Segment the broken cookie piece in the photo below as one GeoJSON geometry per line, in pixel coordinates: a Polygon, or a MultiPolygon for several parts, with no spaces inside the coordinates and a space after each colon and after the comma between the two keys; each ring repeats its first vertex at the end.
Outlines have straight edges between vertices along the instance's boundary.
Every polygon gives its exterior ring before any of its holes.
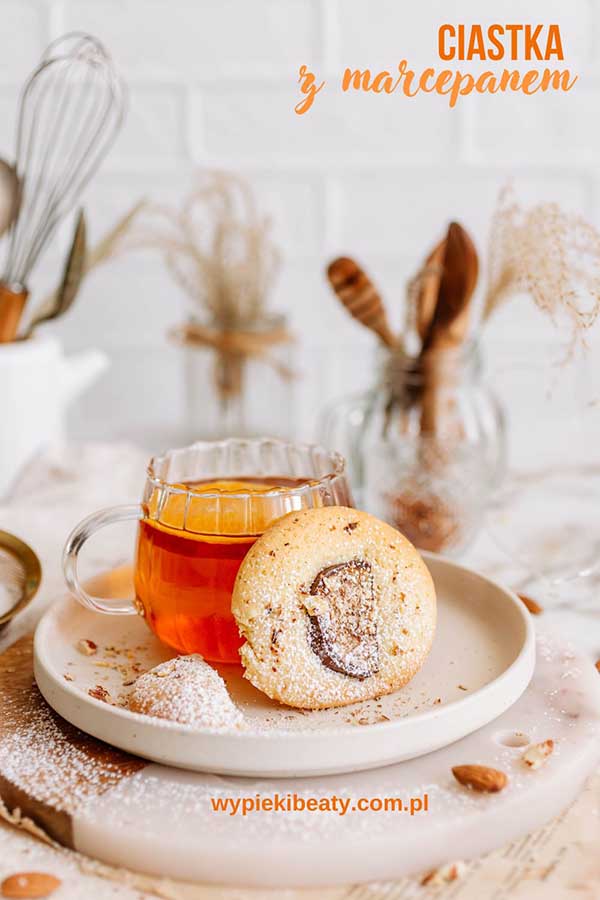
{"type": "Polygon", "coordinates": [[[239,652],[247,680],[271,698],[296,708],[315,709],[341,706],[393,692],[409,681],[424,663],[434,638],[436,615],[435,593],[430,573],[415,548],[396,529],[366,513],[340,506],[298,510],[278,520],[254,543],[241,564],[232,596],[232,610],[244,642],[239,652]]]}
{"type": "Polygon", "coordinates": [[[131,711],[201,729],[224,730],[239,728],[242,722],[242,714],[232,701],[224,681],[218,673],[198,654],[175,657],[154,667],[137,678],[128,699],[128,706],[131,711]]]}
{"type": "Polygon", "coordinates": [[[311,586],[310,593],[315,602],[305,605],[309,614],[309,642],[313,651],[328,668],[354,678],[363,679],[375,674],[379,669],[376,608],[371,564],[362,559],[354,559],[348,562],[327,567],[318,573],[311,586]]]}

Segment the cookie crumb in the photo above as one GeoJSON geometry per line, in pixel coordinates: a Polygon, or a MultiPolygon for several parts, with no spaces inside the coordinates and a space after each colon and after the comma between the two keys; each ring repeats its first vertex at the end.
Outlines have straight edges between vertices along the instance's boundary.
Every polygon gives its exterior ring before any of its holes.
{"type": "Polygon", "coordinates": [[[88,695],[95,699],[105,702],[110,702],[110,695],[108,691],[104,686],[98,684],[93,688],[88,689],[88,695]]]}
{"type": "Polygon", "coordinates": [[[518,593],[517,595],[521,601],[532,615],[539,615],[543,612],[543,608],[532,598],[528,595],[522,593],[518,593]]]}
{"type": "Polygon", "coordinates": [[[78,641],[76,645],[76,649],[83,655],[89,656],[97,654],[97,644],[93,641],[87,638],[83,638],[78,641]]]}

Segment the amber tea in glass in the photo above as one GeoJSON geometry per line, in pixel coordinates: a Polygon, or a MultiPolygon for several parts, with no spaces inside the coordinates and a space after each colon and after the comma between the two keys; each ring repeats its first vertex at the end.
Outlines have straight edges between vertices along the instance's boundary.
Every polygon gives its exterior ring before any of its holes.
{"type": "Polygon", "coordinates": [[[142,504],[106,510],[84,520],[72,534],[65,549],[65,576],[74,596],[91,608],[110,613],[140,612],[154,633],[165,643],[183,653],[199,653],[210,662],[239,663],[238,649],[242,642],[231,612],[231,596],[238,569],[247,551],[271,523],[292,510],[327,505],[352,505],[342,457],[315,446],[291,444],[272,440],[235,440],[202,442],[151,460],[142,504]],[[136,558],[134,570],[135,602],[99,599],[87,594],[77,579],[76,564],[78,549],[97,527],[128,518],[139,518],[136,558]]]}

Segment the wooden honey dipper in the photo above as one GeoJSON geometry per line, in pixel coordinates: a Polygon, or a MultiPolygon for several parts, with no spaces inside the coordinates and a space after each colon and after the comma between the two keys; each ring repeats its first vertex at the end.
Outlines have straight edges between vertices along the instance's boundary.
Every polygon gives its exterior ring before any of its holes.
{"type": "Polygon", "coordinates": [[[341,302],[352,316],[368,328],[377,334],[383,343],[389,347],[398,347],[398,340],[390,328],[384,306],[380,295],[367,275],[354,260],[346,257],[336,258],[328,267],[327,274],[330,283],[341,302]]]}

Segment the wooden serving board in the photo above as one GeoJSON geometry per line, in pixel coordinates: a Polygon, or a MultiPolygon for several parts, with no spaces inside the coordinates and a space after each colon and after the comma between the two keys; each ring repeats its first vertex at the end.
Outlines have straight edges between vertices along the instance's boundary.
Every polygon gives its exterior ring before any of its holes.
{"type": "Polygon", "coordinates": [[[51,839],[74,850],[73,816],[79,806],[97,798],[147,765],[146,761],[126,754],[83,733],[55,714],[40,695],[33,677],[33,635],[20,639],[0,656],[0,797],[9,811],[17,808],[40,827],[51,839]]]}
{"type": "Polygon", "coordinates": [[[453,858],[473,858],[530,832],[568,806],[600,761],[600,680],[591,662],[560,641],[543,636],[538,639],[538,663],[533,682],[519,701],[496,721],[455,744],[421,758],[369,772],[307,779],[251,779],[191,773],[144,762],[88,737],[59,718],[46,705],[33,682],[31,637],[22,639],[0,657],[0,796],[10,812],[17,808],[56,841],[109,864],[193,882],[265,887],[334,885],[396,879],[409,873],[427,870],[453,858]],[[216,798],[237,799],[277,794],[310,797],[380,798],[428,796],[428,811],[413,816],[396,812],[302,813],[255,812],[244,817],[215,812],[210,802],[216,798]],[[450,771],[453,764],[482,763],[501,769],[509,775],[510,786],[499,795],[475,795],[456,784],[450,771]],[[522,743],[551,737],[556,741],[555,753],[541,770],[530,772],[522,761],[522,743]]]}

